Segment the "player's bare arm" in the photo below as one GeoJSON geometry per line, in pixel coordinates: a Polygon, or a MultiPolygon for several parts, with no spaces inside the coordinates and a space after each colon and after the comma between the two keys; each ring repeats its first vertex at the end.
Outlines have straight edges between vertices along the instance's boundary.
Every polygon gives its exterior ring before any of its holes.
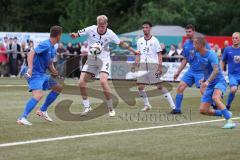
{"type": "Polygon", "coordinates": [[[31,50],[28,54],[27,59],[28,65],[28,69],[27,73],[28,75],[27,76],[31,77],[32,75],[33,64],[33,60],[35,55],[35,51],[33,50],[31,50]]]}
{"type": "Polygon", "coordinates": [[[177,79],[179,75],[185,67],[187,63],[188,63],[186,59],[184,58],[182,61],[180,66],[177,71],[174,75],[174,80],[176,80],[177,79]]]}
{"type": "Polygon", "coordinates": [[[123,48],[129,49],[128,50],[136,55],[140,54],[139,53],[139,52],[134,50],[133,48],[128,45],[130,44],[125,43],[127,42],[122,41],[121,40],[119,45],[123,48]]]}
{"type": "Polygon", "coordinates": [[[202,82],[202,87],[207,87],[209,83],[213,81],[218,73],[219,72],[218,65],[214,65],[213,68],[213,70],[209,78],[203,83],[202,82]]]}
{"type": "Polygon", "coordinates": [[[48,68],[52,75],[57,76],[58,74],[58,72],[55,67],[53,63],[54,62],[51,62],[48,68]]]}

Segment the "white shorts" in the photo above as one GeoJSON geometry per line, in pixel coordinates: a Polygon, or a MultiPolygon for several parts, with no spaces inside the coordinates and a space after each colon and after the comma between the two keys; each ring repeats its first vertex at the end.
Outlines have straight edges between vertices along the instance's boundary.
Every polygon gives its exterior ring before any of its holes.
{"type": "Polygon", "coordinates": [[[106,72],[104,73],[110,74],[111,68],[111,60],[110,58],[104,59],[97,58],[96,56],[88,56],[88,58],[84,66],[83,67],[82,72],[86,72],[89,73],[94,74],[95,77],[98,73],[102,72],[106,72]]]}
{"type": "Polygon", "coordinates": [[[156,63],[140,63],[138,70],[139,74],[140,72],[144,72],[146,73],[137,77],[137,84],[150,84],[148,85],[155,84],[163,82],[160,80],[160,76],[157,72],[158,70],[158,66],[160,66],[156,63]]]}

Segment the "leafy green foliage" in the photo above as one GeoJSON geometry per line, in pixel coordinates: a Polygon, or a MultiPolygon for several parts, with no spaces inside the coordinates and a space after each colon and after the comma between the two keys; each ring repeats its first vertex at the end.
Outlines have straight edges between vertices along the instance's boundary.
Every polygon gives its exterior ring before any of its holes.
{"type": "Polygon", "coordinates": [[[140,28],[143,20],[151,20],[154,25],[160,24],[167,25],[179,25],[184,26],[189,23],[196,25],[197,30],[206,34],[215,35],[231,35],[232,32],[239,31],[240,21],[240,1],[236,0],[229,1],[225,0],[203,0],[199,1],[185,0],[124,0],[120,1],[116,0],[48,0],[2,0],[0,3],[0,31],[25,31],[48,32],[50,26],[57,24],[63,26],[65,32],[71,32],[96,23],[96,16],[103,13],[109,17],[109,27],[118,33],[129,32],[140,28]]]}

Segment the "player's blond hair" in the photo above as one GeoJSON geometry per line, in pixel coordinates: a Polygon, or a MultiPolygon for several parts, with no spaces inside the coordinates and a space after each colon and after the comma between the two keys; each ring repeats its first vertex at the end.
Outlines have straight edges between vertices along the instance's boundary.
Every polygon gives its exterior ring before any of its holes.
{"type": "Polygon", "coordinates": [[[240,36],[240,32],[234,32],[232,35],[232,36],[237,35],[238,35],[239,38],[240,36]]]}
{"type": "Polygon", "coordinates": [[[106,15],[99,15],[97,18],[97,24],[104,23],[105,25],[108,21],[108,19],[106,15]]]}

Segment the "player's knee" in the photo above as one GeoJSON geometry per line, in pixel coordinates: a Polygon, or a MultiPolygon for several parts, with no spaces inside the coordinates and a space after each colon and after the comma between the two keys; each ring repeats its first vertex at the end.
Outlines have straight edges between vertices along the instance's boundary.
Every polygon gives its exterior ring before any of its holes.
{"type": "Polygon", "coordinates": [[[220,101],[220,97],[217,95],[213,95],[212,98],[213,101],[216,102],[220,101]]]}
{"type": "Polygon", "coordinates": [[[42,99],[43,95],[43,93],[37,93],[33,95],[34,98],[39,101],[42,99]]]}
{"type": "Polygon", "coordinates": [[[230,90],[231,93],[234,94],[236,93],[237,89],[236,87],[231,87],[230,90]]]}
{"type": "Polygon", "coordinates": [[[200,108],[199,111],[200,114],[206,115],[208,111],[204,108],[200,108]]]}
{"type": "Polygon", "coordinates": [[[140,91],[144,90],[144,86],[140,85],[138,87],[139,92],[140,91]]]}
{"type": "Polygon", "coordinates": [[[186,88],[182,85],[179,85],[177,89],[177,93],[183,93],[185,89],[186,88]]]}
{"type": "Polygon", "coordinates": [[[53,89],[53,91],[60,93],[62,92],[63,88],[62,86],[58,85],[59,86],[55,86],[53,89]]]}
{"type": "Polygon", "coordinates": [[[107,80],[104,79],[100,80],[101,87],[102,86],[108,85],[107,84],[107,80]]]}

